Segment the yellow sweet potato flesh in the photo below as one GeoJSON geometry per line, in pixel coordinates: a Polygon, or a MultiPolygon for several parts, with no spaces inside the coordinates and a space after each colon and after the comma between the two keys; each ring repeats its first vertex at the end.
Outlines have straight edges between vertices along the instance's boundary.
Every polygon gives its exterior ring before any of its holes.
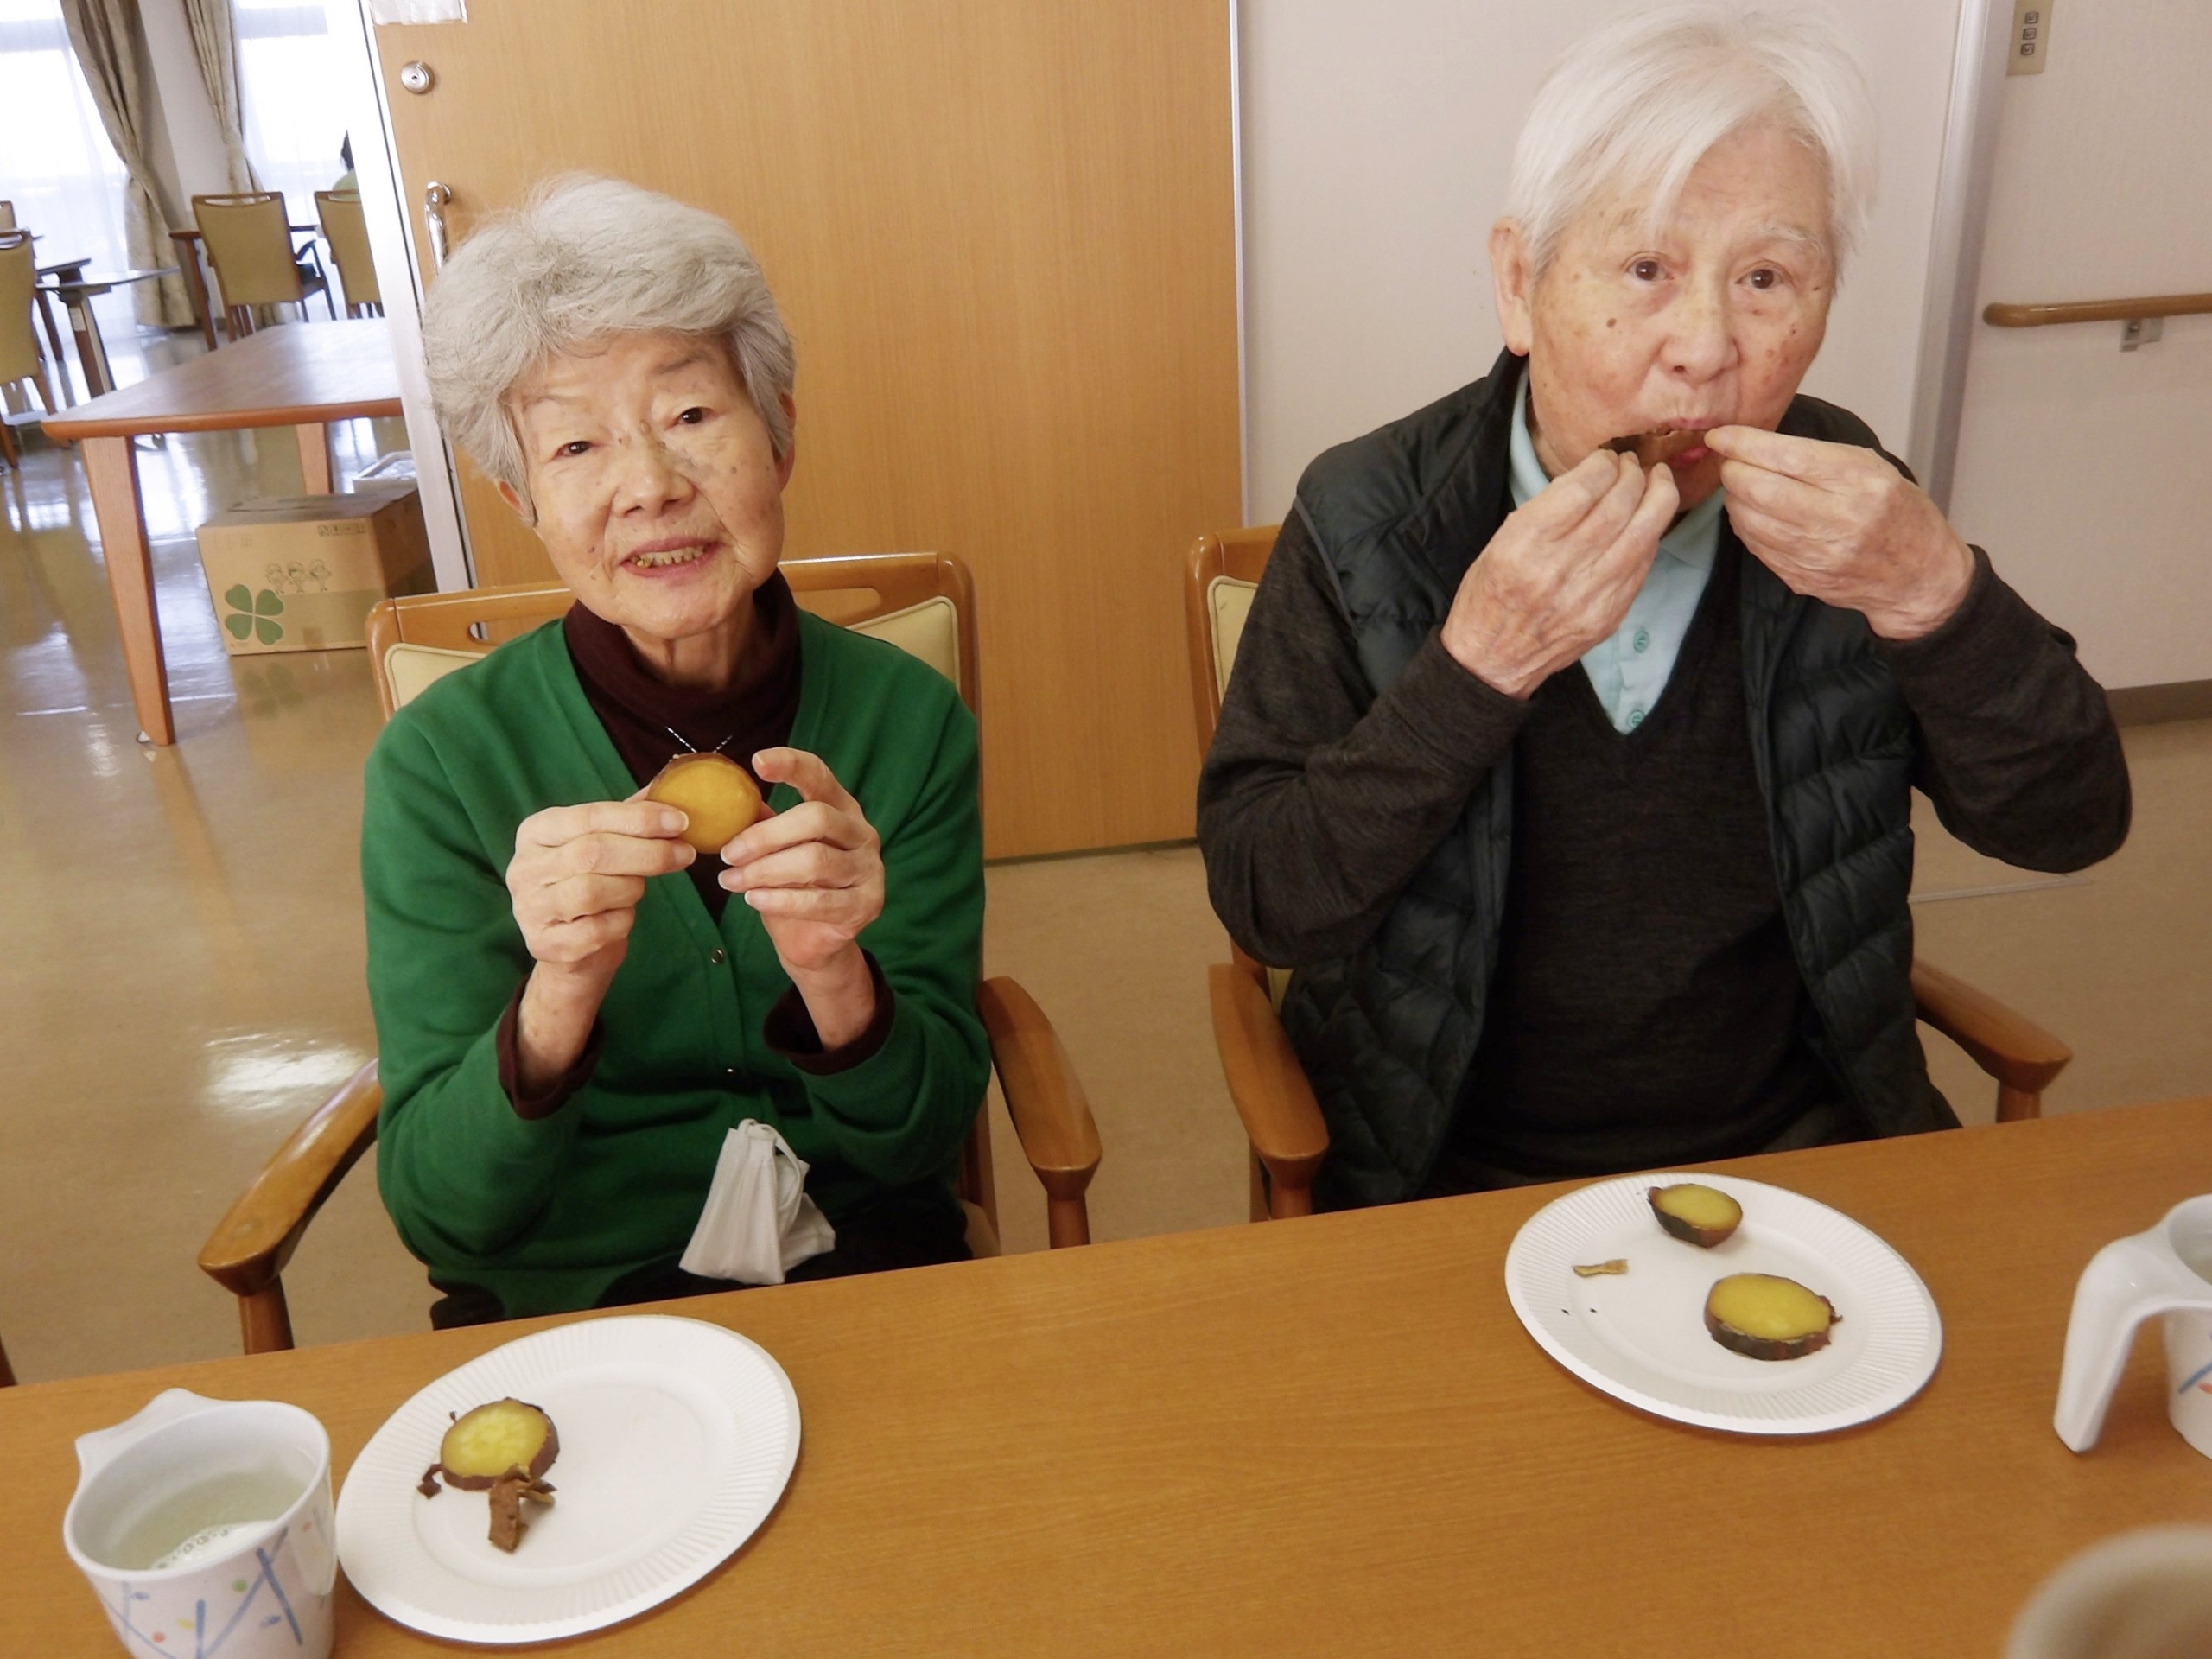
{"type": "Polygon", "coordinates": [[[649,785],[645,798],[683,810],[689,820],[681,837],[702,854],[715,854],[758,819],[763,799],[760,791],[743,767],[719,753],[682,754],[671,760],[649,785]]]}
{"type": "Polygon", "coordinates": [[[518,1469],[532,1482],[542,1477],[558,1454],[558,1438],[550,1417],[538,1407],[510,1398],[481,1405],[458,1417],[446,1432],[440,1446],[440,1461],[447,1484],[467,1490],[484,1490],[518,1469]]]}
{"type": "Polygon", "coordinates": [[[1742,1222],[1744,1211],[1736,1198],[1711,1187],[1690,1182],[1649,1189],[1648,1198],[1659,1225],[1671,1236],[1709,1249],[1732,1236],[1742,1222]]]}
{"type": "Polygon", "coordinates": [[[1801,1357],[1828,1344],[1838,1316],[1829,1300],[1793,1280],[1772,1274],[1745,1274],[1727,1276],[1715,1282],[1706,1301],[1705,1319],[1709,1333],[1723,1346],[1758,1360],[1785,1360],[1801,1357]]]}

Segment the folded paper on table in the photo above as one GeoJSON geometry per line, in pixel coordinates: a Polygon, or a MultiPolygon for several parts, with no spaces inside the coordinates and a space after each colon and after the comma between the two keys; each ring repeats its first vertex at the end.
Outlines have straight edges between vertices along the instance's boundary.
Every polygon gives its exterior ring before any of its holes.
{"type": "Polygon", "coordinates": [[[750,1285],[780,1285],[789,1269],[835,1247],[836,1232],[804,1188],[809,1167],[772,1127],[749,1118],[727,1133],[701,1217],[679,1264],[685,1272],[750,1285]]]}

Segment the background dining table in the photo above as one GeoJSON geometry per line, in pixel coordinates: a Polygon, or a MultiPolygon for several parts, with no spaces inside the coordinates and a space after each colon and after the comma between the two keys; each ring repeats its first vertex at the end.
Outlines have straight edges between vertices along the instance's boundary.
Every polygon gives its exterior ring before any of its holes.
{"type": "MultiPolygon", "coordinates": [[[[2212,1514],[2212,1467],[2169,1427],[2157,1334],[2139,1341],[2094,1452],[2067,1452],[2050,1421],[2073,1285],[2095,1249],[2212,1185],[2212,1100],[2193,1100],[1716,1164],[1831,1204],[1880,1233],[1923,1277],[1944,1317],[1945,1352],[1925,1392],[1886,1420],[1814,1438],[1745,1438],[1656,1421],[1578,1382],[1538,1351],[1508,1307],[1501,1265],[1517,1228],[1566,1186],[1534,1188],[702,1299],[663,1309],[737,1328],[775,1354],[797,1388],[804,1445],[784,1502],[750,1543],[691,1592],[641,1619],[563,1648],[626,1656],[1234,1655],[1992,1656],[2032,1589],[2075,1551],[2128,1527],[2212,1514]]],[[[0,1552],[0,1611],[10,1654],[108,1656],[117,1641],[60,1546],[60,1521],[75,1478],[73,1437],[127,1418],[163,1387],[296,1402],[327,1425],[340,1478],[378,1425],[417,1389],[478,1353],[553,1321],[536,1320],[0,1390],[0,1455],[10,1542],[0,1552]]],[[[450,1650],[385,1620],[340,1583],[336,1653],[346,1659],[450,1650]]]]}
{"type": "MultiPolygon", "coordinates": [[[[177,266],[86,272],[81,261],[48,277],[42,270],[39,289],[42,304],[48,294],[60,301],[69,316],[89,397],[97,397],[114,389],[113,374],[92,300],[119,289],[179,274],[177,266]]],[[[67,382],[66,365],[56,364],[63,380],[67,382]]]]}
{"type": "Polygon", "coordinates": [[[145,741],[162,746],[175,741],[133,440],[142,435],[289,426],[296,429],[305,494],[329,493],[333,487],[327,424],[340,419],[400,414],[402,408],[387,323],[373,319],[289,324],[261,330],[223,349],[188,359],[44,421],[44,430],[59,442],[80,443],[135,707],[145,741]]]}

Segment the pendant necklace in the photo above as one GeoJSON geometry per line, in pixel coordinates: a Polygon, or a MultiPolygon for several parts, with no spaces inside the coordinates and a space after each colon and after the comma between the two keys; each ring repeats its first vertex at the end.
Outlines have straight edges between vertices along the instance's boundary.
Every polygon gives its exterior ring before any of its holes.
{"type": "Polygon", "coordinates": [[[671,727],[664,726],[664,729],[681,746],[683,752],[693,754],[708,753],[720,754],[737,734],[734,731],[727,735],[709,751],[701,751],[671,727]]]}

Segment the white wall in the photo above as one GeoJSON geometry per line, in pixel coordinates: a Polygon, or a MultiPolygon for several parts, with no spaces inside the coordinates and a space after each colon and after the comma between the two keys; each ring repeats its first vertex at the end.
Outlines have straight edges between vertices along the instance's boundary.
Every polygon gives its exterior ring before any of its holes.
{"type": "Polygon", "coordinates": [[[150,158],[179,217],[175,229],[191,226],[191,199],[194,194],[222,193],[229,189],[226,156],[216,117],[200,74],[181,0],[140,0],[151,77],[160,110],[150,158]]]}
{"type": "MultiPolygon", "coordinates": [[[[1257,524],[1281,518],[1305,464],[1323,448],[1406,413],[1485,372],[1501,345],[1491,299],[1485,237],[1503,201],[1511,149],[1543,68],[1563,46],[1622,9],[1622,0],[1241,0],[1249,517],[1257,524]]],[[[1866,244],[1838,298],[1827,344],[1805,389],[1855,410],[1900,454],[1905,449],[1958,0],[1857,0],[1837,11],[1861,54],[1881,124],[1884,186],[1866,244]]]]}
{"type": "MultiPolygon", "coordinates": [[[[1969,366],[1951,517],[2038,609],[2077,635],[2086,664],[2109,687],[2212,679],[2212,534],[2205,509],[2206,430],[2212,423],[2212,316],[2168,320],[2162,342],[2123,354],[2118,322],[2017,330],[1977,326],[1969,366]]],[[[2166,0],[2102,0],[2055,9],[2049,66],[2041,75],[2007,80],[1980,287],[1980,302],[2084,300],[2212,290],[2212,6],[2166,0]]]]}

